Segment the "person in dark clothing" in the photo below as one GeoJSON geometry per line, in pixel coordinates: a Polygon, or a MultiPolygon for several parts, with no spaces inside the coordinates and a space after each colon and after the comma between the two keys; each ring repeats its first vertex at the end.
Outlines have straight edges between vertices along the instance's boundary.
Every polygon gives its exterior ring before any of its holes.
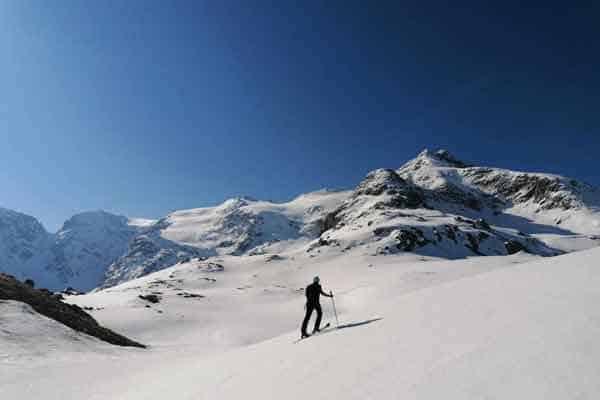
{"type": "Polygon", "coordinates": [[[333,297],[332,293],[328,294],[323,291],[321,286],[319,277],[317,276],[313,279],[313,283],[306,287],[305,293],[307,298],[306,307],[306,313],[302,324],[301,333],[301,337],[304,338],[310,336],[306,331],[308,323],[312,314],[312,312],[316,310],[317,314],[317,318],[314,326],[313,333],[319,332],[322,315],[322,309],[319,300],[321,295],[328,297],[333,297]]]}

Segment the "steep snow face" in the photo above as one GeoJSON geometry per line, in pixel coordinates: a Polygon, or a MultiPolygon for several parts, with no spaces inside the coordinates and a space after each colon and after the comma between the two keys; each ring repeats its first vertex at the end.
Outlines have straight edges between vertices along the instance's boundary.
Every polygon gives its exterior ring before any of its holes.
{"type": "Polygon", "coordinates": [[[30,216],[0,207],[0,271],[8,273],[20,279],[30,278],[45,284],[56,284],[56,279],[44,270],[44,263],[48,256],[52,241],[52,237],[36,219],[30,216]]]}
{"type": "Polygon", "coordinates": [[[232,255],[276,253],[300,246],[320,235],[325,216],[341,204],[348,196],[350,192],[326,191],[319,191],[302,195],[287,203],[280,204],[264,201],[259,201],[245,197],[231,199],[216,207],[194,209],[177,211],[144,230],[132,240],[126,253],[109,267],[102,287],[107,287],[160,270],[181,262],[186,262],[193,258],[203,258],[221,255],[232,255]]]}
{"type": "Polygon", "coordinates": [[[126,217],[114,215],[103,211],[95,211],[78,214],[69,219],[57,233],[51,251],[51,255],[46,269],[54,273],[63,284],[87,291],[96,287],[103,281],[107,267],[119,257],[126,252],[128,244],[138,230],[135,226],[130,225],[126,217]]]}

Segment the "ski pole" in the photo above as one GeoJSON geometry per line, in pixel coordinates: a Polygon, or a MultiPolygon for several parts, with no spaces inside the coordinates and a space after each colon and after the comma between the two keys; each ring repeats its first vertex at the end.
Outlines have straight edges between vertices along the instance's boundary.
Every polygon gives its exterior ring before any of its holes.
{"type": "Polygon", "coordinates": [[[336,327],[339,327],[339,322],[337,312],[333,295],[332,291],[330,291],[331,298],[334,312],[336,321],[336,327]]]}

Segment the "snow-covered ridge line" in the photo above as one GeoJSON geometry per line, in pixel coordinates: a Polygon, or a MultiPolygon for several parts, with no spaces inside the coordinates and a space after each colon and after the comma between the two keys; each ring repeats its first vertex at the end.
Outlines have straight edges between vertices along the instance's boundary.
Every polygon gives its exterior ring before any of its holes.
{"type": "Polygon", "coordinates": [[[32,278],[42,285],[55,289],[73,286],[81,290],[111,286],[195,258],[201,259],[226,255],[246,255],[306,253],[313,259],[326,252],[343,252],[359,246],[367,254],[393,254],[407,252],[446,258],[509,254],[521,250],[543,255],[553,255],[597,245],[600,237],[600,191],[586,184],[554,174],[529,173],[477,166],[459,159],[445,150],[433,151],[426,150],[396,170],[380,169],[373,171],[352,191],[324,190],[303,194],[288,202],[276,203],[243,196],[227,200],[218,206],[175,211],[158,220],[130,219],[100,211],[78,214],[67,221],[59,232],[49,235],[34,218],[7,210],[0,213],[0,269],[22,278],[32,278]]]}

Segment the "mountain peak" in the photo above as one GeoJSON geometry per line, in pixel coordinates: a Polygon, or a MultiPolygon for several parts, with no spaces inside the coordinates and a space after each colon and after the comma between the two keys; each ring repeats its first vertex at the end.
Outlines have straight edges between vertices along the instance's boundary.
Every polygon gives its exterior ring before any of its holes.
{"type": "Polygon", "coordinates": [[[259,201],[255,199],[250,196],[244,195],[240,196],[238,196],[225,200],[219,207],[230,209],[228,208],[236,208],[243,207],[251,203],[253,203],[259,201]]]}
{"type": "Polygon", "coordinates": [[[96,210],[94,211],[86,211],[74,215],[65,222],[61,230],[70,229],[75,227],[90,226],[122,225],[127,225],[127,217],[112,214],[103,210],[96,210]]]}
{"type": "Polygon", "coordinates": [[[472,166],[472,165],[462,161],[456,157],[447,150],[443,149],[439,149],[435,151],[432,151],[428,149],[425,149],[418,155],[415,161],[425,162],[428,164],[438,166],[445,166],[457,168],[467,168],[472,166]]]}

